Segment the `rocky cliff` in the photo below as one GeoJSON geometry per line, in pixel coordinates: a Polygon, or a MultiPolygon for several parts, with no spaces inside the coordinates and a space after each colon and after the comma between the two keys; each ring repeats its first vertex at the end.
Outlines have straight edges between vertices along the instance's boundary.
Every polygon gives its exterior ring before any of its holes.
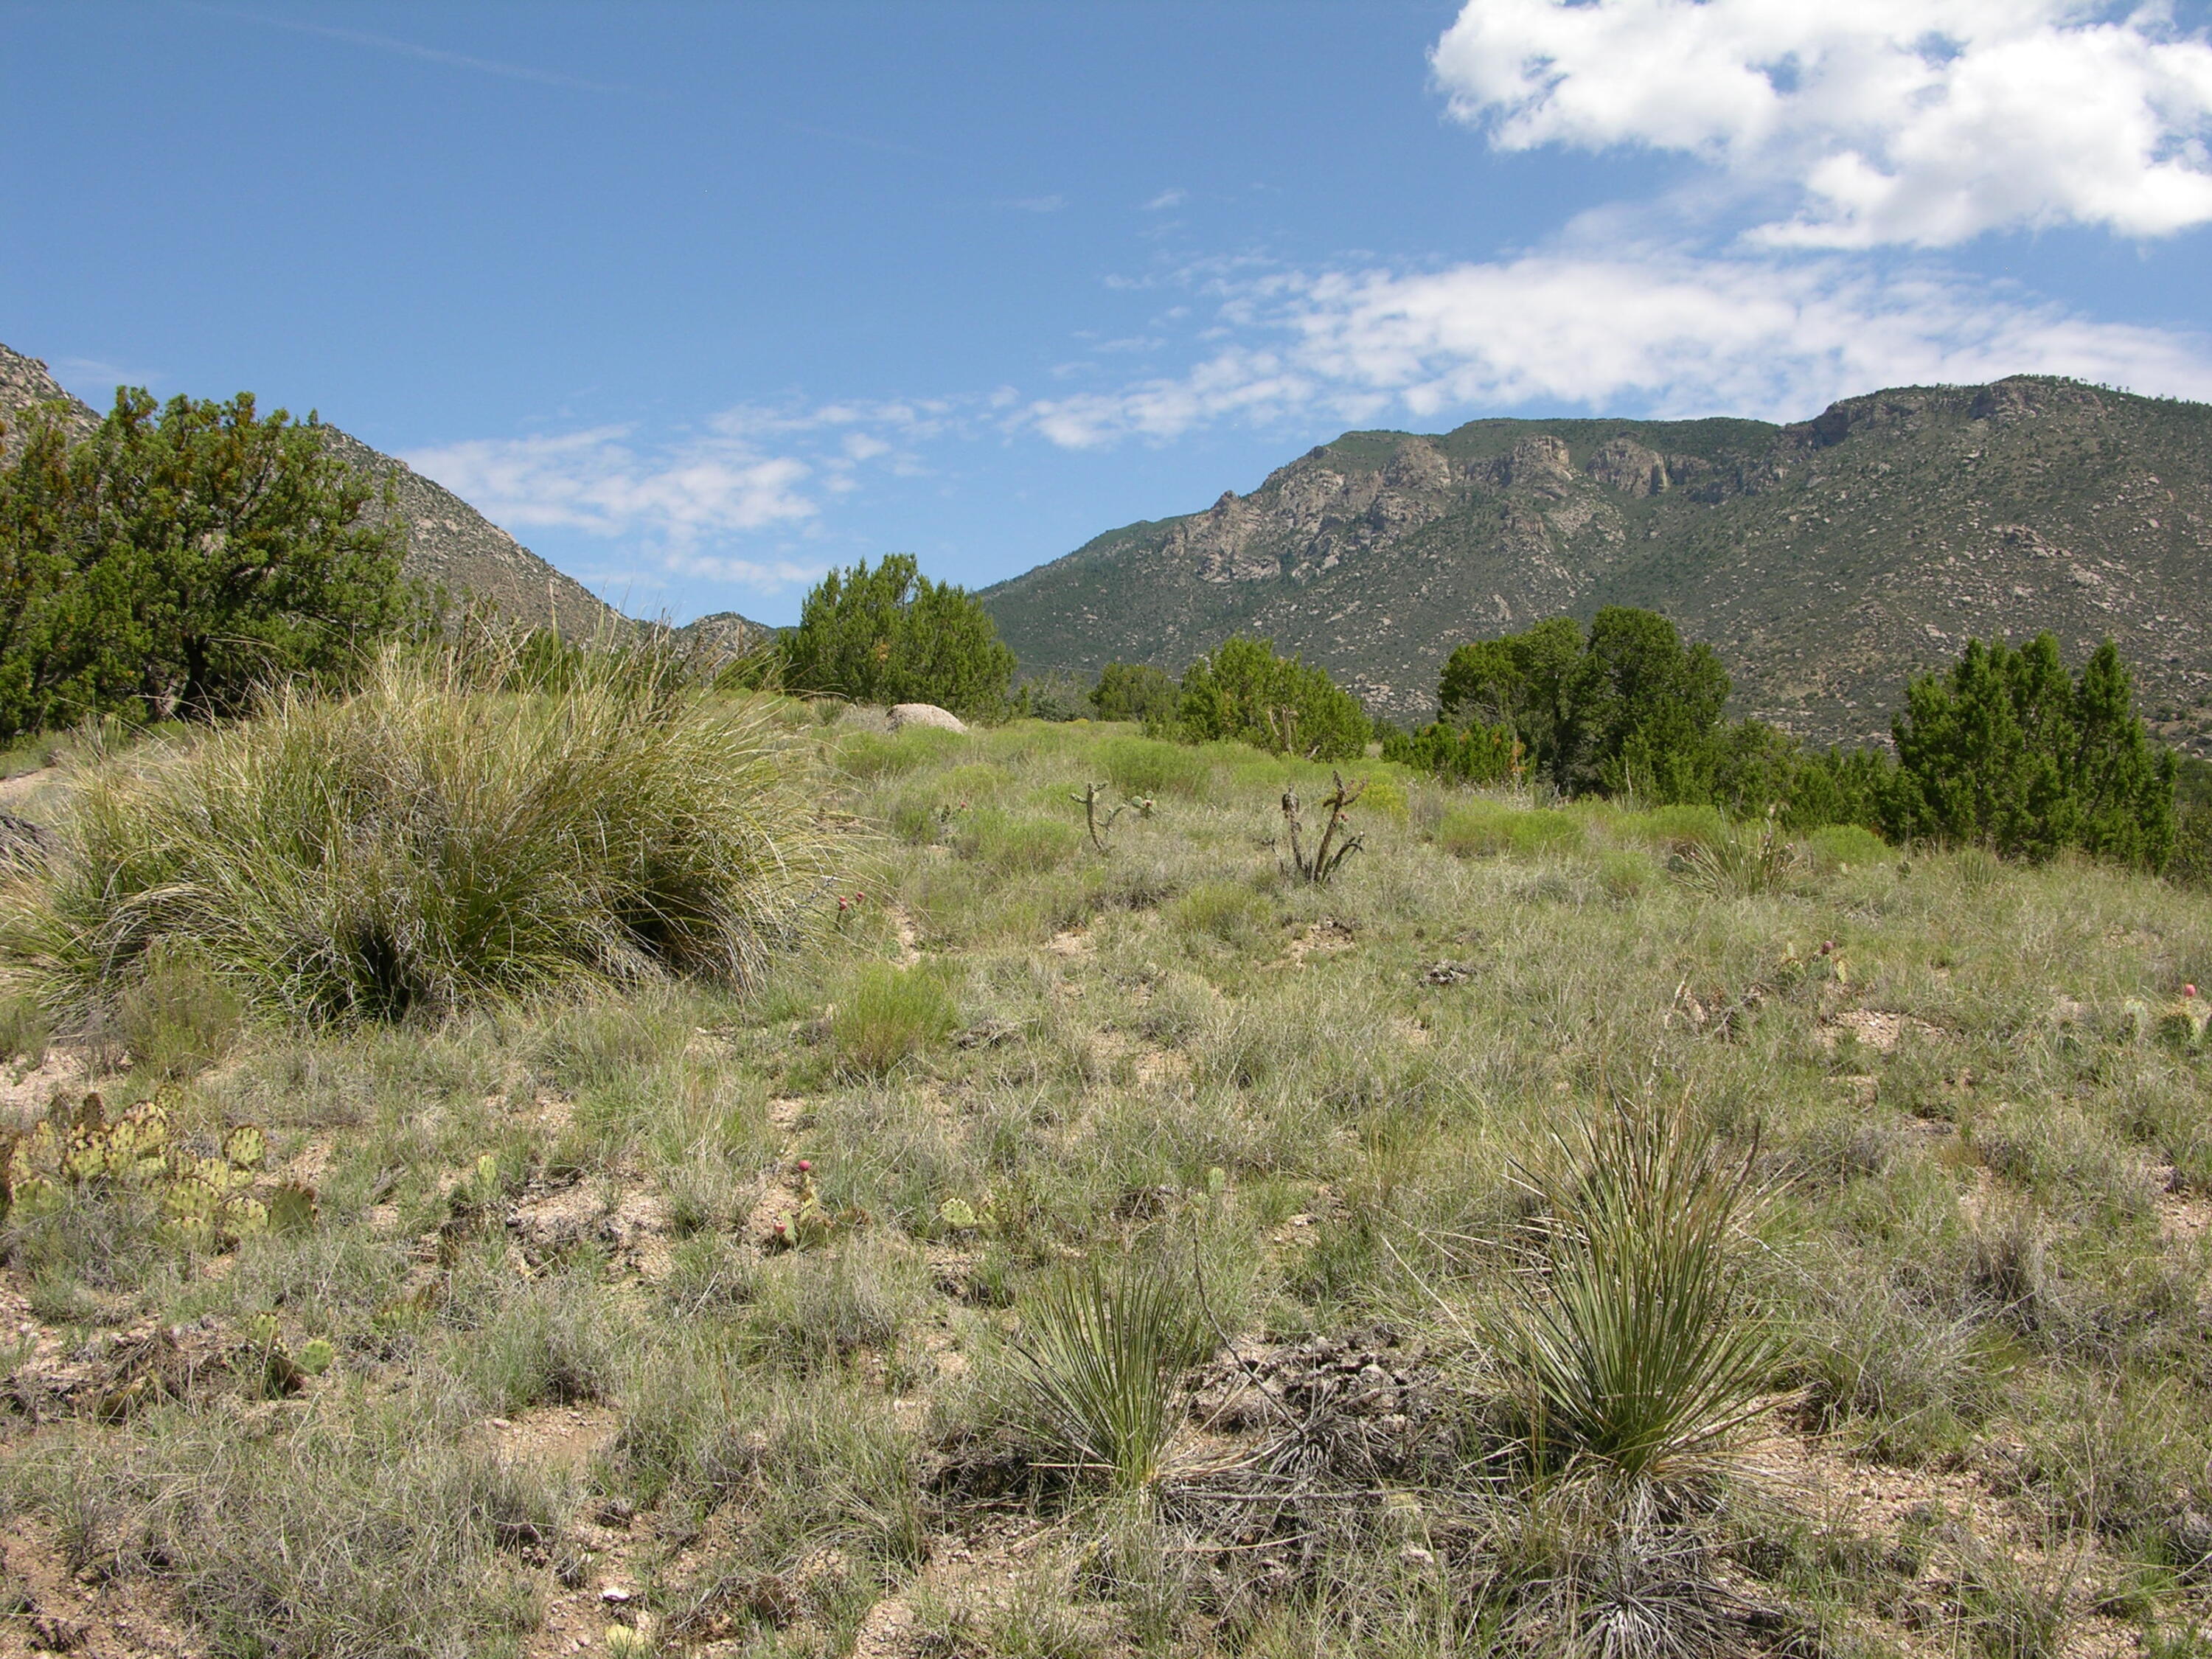
{"type": "Polygon", "coordinates": [[[1657,608],[1719,650],[1736,684],[1736,706],[1822,741],[1881,735],[1908,675],[1951,660],[1968,637],[2053,630],[2076,659],[2109,634],[2136,666],[2145,699],[2170,738],[2212,753],[2212,409],[2033,377],[1982,386],[1894,389],[1838,403],[1814,420],[1783,427],[1753,421],[1481,420],[1439,435],[1352,432],[1279,469],[1249,495],[1225,494],[1204,512],[1119,529],[981,596],[1027,670],[1093,673],[1107,659],[1147,660],[1174,672],[1232,631],[1259,632],[1326,666],[1382,713],[1425,718],[1443,659],[1455,644],[1620,602],[1657,608]]]}

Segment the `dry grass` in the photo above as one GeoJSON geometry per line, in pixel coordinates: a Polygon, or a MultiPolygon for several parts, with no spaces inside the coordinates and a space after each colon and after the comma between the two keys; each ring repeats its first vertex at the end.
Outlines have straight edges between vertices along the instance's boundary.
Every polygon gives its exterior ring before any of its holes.
{"type": "Polygon", "coordinates": [[[847,848],[818,814],[816,792],[766,709],[726,704],[664,682],[650,661],[613,660],[557,694],[501,690],[505,667],[457,650],[429,657],[392,649],[378,659],[360,691],[339,700],[286,689],[239,726],[87,759],[70,781],[74,804],[54,869],[0,890],[0,943],[14,974],[58,1009],[124,989],[161,957],[194,960],[258,1005],[325,1018],[447,1012],[485,998],[705,974],[744,982],[823,919],[823,886],[847,848]]]}
{"type": "MultiPolygon", "coordinates": [[[[1711,814],[1532,810],[1375,768],[1354,824],[1366,848],[1322,891],[1285,876],[1279,797],[1326,792],[1327,773],[1225,746],[1176,750],[1115,729],[1022,724],[981,735],[854,732],[797,707],[680,703],[678,716],[815,768],[827,804],[896,834],[819,946],[783,955],[772,915],[734,957],[560,957],[566,999],[513,998],[441,968],[406,1020],[272,1021],[262,997],[228,1036],[168,981],[90,1047],[64,1025],[42,1078],[136,1042],[144,1063],[98,1081],[117,1100],[161,1085],[180,1138],[210,1147],[236,1121],[267,1127],[272,1168],[316,1189],[313,1227],[194,1257],[109,1195],[12,1226],[0,1294],[18,1338],[0,1491],[39,1610],[114,1637],[112,1608],[210,1653],[546,1654],[601,1649],[611,1617],[659,1652],[975,1654],[1441,1655],[1711,1651],[2180,1652],[2204,1618],[2212,1352],[2203,1318],[2212,1091],[2179,987],[2212,982],[2212,899],[2067,861],[2034,871],[1816,836],[1781,880],[1709,893],[1661,871],[1729,832],[1711,814]],[[1158,801],[1091,850],[1068,793],[1100,777],[1158,801]],[[270,1330],[289,1354],[327,1341],[332,1363],[287,1395],[252,1365],[270,1330]],[[1762,1475],[1746,1480],[1725,1428],[1763,1390],[1789,1402],[1749,1425],[1762,1475]],[[1231,1342],[1194,1364],[1171,1331],[1193,1308],[1231,1342]],[[1082,1502],[1118,1468],[1157,1502],[1082,1502]]],[[[137,800],[200,750],[112,757],[114,801],[137,800]]],[[[526,699],[471,708],[495,730],[540,732],[553,714],[526,699]]],[[[34,1010],[20,1017],[19,1070],[48,1039],[34,1010]]]]}

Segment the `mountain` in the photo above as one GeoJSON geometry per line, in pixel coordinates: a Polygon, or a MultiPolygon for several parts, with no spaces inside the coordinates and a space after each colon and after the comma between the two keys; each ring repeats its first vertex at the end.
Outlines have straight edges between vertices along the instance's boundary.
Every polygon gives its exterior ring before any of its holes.
{"type": "Polygon", "coordinates": [[[1735,681],[1736,708],[1824,743],[1883,736],[1909,675],[1953,661],[1967,638],[2054,632],[2075,661],[2109,634],[2136,668],[2142,702],[2167,739],[2212,754],[2212,408],[2037,376],[1978,386],[1899,388],[1841,401],[1812,421],[1483,420],[1438,435],[1353,431],[1279,469],[1248,496],[1226,492],[1206,512],[1127,526],[980,595],[1027,671],[1093,674],[1109,659],[1151,662],[1174,672],[1231,632],[1259,633],[1326,667],[1379,713],[1426,719],[1443,659],[1455,645],[1617,603],[1654,608],[1718,651],[1735,681]]]}
{"type": "MultiPolygon", "coordinates": [[[[380,483],[392,486],[395,512],[408,527],[404,574],[441,585],[455,599],[481,598],[517,620],[538,624],[551,619],[569,637],[582,639],[629,633],[637,624],[533,553],[450,491],[334,427],[324,428],[331,451],[380,483]]],[[[0,418],[12,417],[35,407],[46,406],[81,434],[98,425],[98,414],[54,381],[44,363],[0,346],[0,418]]]]}

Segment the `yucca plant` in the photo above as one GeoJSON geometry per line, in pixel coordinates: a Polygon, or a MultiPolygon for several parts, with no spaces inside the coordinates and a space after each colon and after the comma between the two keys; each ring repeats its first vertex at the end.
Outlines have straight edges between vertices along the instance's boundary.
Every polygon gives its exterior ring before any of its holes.
{"type": "Polygon", "coordinates": [[[1110,1278],[1095,1261],[1052,1278],[1030,1300],[1013,1345],[1021,1383],[1036,1431],[1066,1455],[1070,1470],[1082,1477],[1103,1480],[1119,1495],[1139,1493],[1155,1483],[1174,1423],[1170,1409],[1178,1376],[1205,1353],[1206,1343],[1190,1295],[1176,1279],[1125,1261],[1110,1278]]]}
{"type": "Polygon", "coordinates": [[[765,711],[689,690],[649,654],[586,655],[557,690],[514,691],[500,653],[453,647],[386,652],[366,665],[359,690],[341,697],[284,686],[240,724],[88,760],[74,780],[74,805],[49,868],[0,884],[0,949],[43,1003],[58,1009],[112,995],[167,956],[193,963],[266,1009],[317,1019],[443,1011],[493,996],[696,974],[745,980],[801,931],[848,844],[823,815],[803,757],[779,737],[765,711]]]}
{"type": "Polygon", "coordinates": [[[1801,856],[1796,845],[1784,833],[1775,811],[1771,809],[1756,833],[1731,824],[1716,841],[1697,842],[1683,854],[1677,873],[1686,885],[1722,898],[1778,892],[1801,866],[1801,856]]]}
{"type": "Polygon", "coordinates": [[[1780,1358],[1781,1334],[1751,1306],[1742,1266],[1747,1225],[1766,1200],[1747,1156],[1732,1156],[1684,1109],[1613,1108],[1596,1118],[1551,1172],[1525,1177],[1544,1206],[1532,1223],[1534,1264],[1516,1285],[1502,1321],[1500,1347],[1519,1396],[1529,1452],[1538,1465],[1559,1471],[1594,1463],[1629,1480],[1692,1480],[1717,1466],[1734,1432],[1752,1417],[1780,1358]]]}

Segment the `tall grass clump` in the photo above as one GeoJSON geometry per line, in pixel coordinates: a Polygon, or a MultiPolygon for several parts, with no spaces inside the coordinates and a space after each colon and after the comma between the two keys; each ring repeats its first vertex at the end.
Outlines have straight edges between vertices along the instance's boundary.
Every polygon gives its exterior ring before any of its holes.
{"type": "Polygon", "coordinates": [[[635,655],[589,659],[558,692],[504,691],[498,652],[456,647],[436,652],[387,650],[366,666],[358,690],[337,697],[290,685],[268,693],[253,716],[234,726],[86,761],[52,868],[0,888],[0,945],[40,1000],[59,1009],[123,992],[166,956],[188,957],[263,1008],[324,1020],[443,1011],[501,995],[696,974],[744,982],[800,933],[843,849],[840,831],[822,815],[804,760],[759,707],[682,689],[674,669],[635,655]]]}
{"type": "Polygon", "coordinates": [[[1453,808],[1438,822],[1435,833],[1437,846],[1459,857],[1509,854],[1529,859],[1553,850],[1571,850],[1583,844],[1585,827],[1576,817],[1553,810],[1525,808],[1491,800],[1474,799],[1453,808]]]}
{"type": "Polygon", "coordinates": [[[1013,1346],[1021,1387],[1036,1432],[1065,1455],[1073,1474],[1103,1480],[1119,1495],[1139,1494],[1155,1482],[1174,1423],[1171,1407],[1179,1374],[1205,1355],[1206,1342],[1192,1298],[1177,1280],[1127,1261],[1110,1277],[1095,1261],[1081,1270],[1064,1272],[1046,1283],[1030,1303],[1013,1346]]]}
{"type": "Polygon", "coordinates": [[[957,1021],[957,1005],[940,970],[926,963],[903,969],[869,963],[854,972],[835,1007],[830,1031],[842,1070],[852,1075],[882,1076],[908,1057],[945,1039],[957,1021]]]}
{"type": "Polygon", "coordinates": [[[1529,1179],[1545,1209],[1534,1222],[1537,1261],[1504,1316],[1501,1346],[1525,1416],[1528,1449],[1538,1463],[1562,1471],[1594,1464],[1632,1480],[1692,1481],[1719,1467],[1732,1434],[1750,1419],[1782,1356],[1781,1334],[1750,1308],[1742,1258],[1746,1230],[1765,1200],[1747,1159],[1732,1157],[1684,1110],[1611,1109],[1593,1122],[1561,1169],[1529,1179]]]}

